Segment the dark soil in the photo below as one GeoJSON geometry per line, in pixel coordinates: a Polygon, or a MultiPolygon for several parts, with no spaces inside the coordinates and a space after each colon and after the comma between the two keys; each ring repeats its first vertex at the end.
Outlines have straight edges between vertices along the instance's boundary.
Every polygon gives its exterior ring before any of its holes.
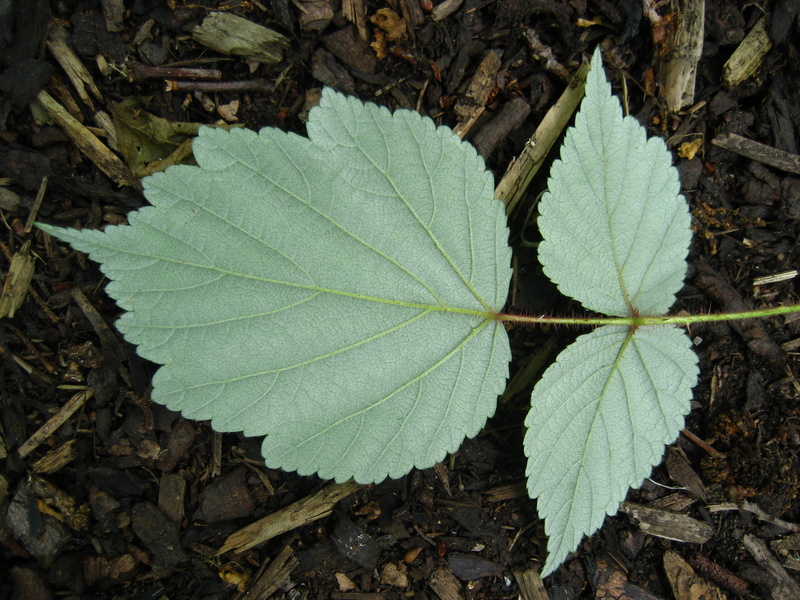
{"type": "MultiPolygon", "coordinates": [[[[44,175],[50,178],[37,218],[86,228],[121,222],[128,211],[147,203],[134,186],[120,187],[80,152],[63,130],[27,108],[42,86],[87,125],[96,126],[94,115],[134,96],[147,97],[147,111],[171,121],[214,123],[235,111],[235,122],[253,128],[272,126],[302,133],[306,103],[323,83],[390,108],[413,108],[447,126],[457,124],[456,106],[487,50],[503,53],[487,109],[467,137],[477,142],[498,180],[566,86],[558,71],[533,58],[525,36],[532,31],[569,74],[601,44],[616,93],[626,94],[630,112],[678,153],[684,142],[700,139],[696,155],[676,159],[695,222],[690,271],[674,311],[701,312],[797,303],[797,277],[755,286],[755,278],[800,269],[800,178],[720,148],[710,141],[732,132],[796,155],[800,138],[797,0],[766,2],[707,0],[704,47],[692,105],[669,114],[658,99],[657,68],[675,12],[662,5],[663,31],[653,29],[638,0],[470,0],[438,22],[412,1],[367,2],[362,14],[369,37],[377,27],[368,20],[381,8],[393,8],[407,23],[406,37],[385,43],[386,57],[379,60],[342,14],[339,2],[135,0],[114,20],[113,1],[71,0],[0,2],[4,128],[0,134],[0,176],[5,177],[1,269],[30,240],[36,269],[26,300],[14,317],[0,321],[0,598],[442,598],[535,598],[530,577],[543,563],[547,538],[524,488],[523,423],[531,386],[504,402],[481,434],[438,467],[363,488],[337,503],[331,514],[241,553],[216,554],[227,536],[246,525],[321,490],[327,482],[263,468],[257,440],[218,434],[148,401],[153,365],[141,361],[111,328],[120,311],[103,292],[104,281],[95,264],[25,226],[44,175]],[[223,55],[194,42],[189,32],[214,7],[286,34],[290,43],[280,64],[265,65],[223,55]],[[52,21],[61,25],[101,91],[93,111],[78,95],[42,41],[52,21]],[[723,64],[765,12],[773,46],[754,75],[733,89],[722,85],[723,64]],[[221,69],[221,80],[206,91],[164,92],[164,78],[127,77],[132,63],[221,69]],[[95,394],[29,451],[19,452],[32,435],[88,385],[95,394]],[[498,136],[504,122],[490,119],[519,98],[531,109],[523,123],[498,136]],[[231,82],[260,79],[261,91],[229,91],[231,82]]],[[[707,543],[690,543],[679,523],[671,540],[645,533],[650,524],[632,506],[608,520],[544,585],[550,600],[589,598],[720,598],[792,598],[791,590],[746,540],[756,540],[799,582],[800,542],[790,524],[800,522],[800,383],[797,377],[800,318],[776,317],[756,323],[693,326],[690,331],[703,368],[687,428],[652,475],[628,500],[712,527],[707,543]],[[694,567],[701,596],[670,586],[665,566],[677,554],[694,567]]],[[[514,311],[567,313],[579,310],[541,283],[533,251],[519,247],[514,311]]],[[[548,343],[558,350],[577,335],[569,329],[532,330],[514,329],[515,373],[548,343]]],[[[545,186],[545,168],[532,183],[528,203],[545,186]]],[[[512,220],[512,241],[518,240],[522,222],[512,220]]]]}

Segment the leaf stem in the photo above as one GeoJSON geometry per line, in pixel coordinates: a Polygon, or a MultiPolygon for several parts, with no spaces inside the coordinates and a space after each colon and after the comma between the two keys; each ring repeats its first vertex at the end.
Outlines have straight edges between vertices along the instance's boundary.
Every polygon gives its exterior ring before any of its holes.
{"type": "Polygon", "coordinates": [[[496,319],[504,322],[530,324],[569,325],[620,325],[631,326],[664,325],[686,325],[703,322],[738,320],[752,318],[762,318],[789,313],[800,312],[800,305],[790,305],[739,312],[689,315],[640,316],[634,317],[567,317],[516,315],[515,314],[499,313],[495,315],[496,319]]]}

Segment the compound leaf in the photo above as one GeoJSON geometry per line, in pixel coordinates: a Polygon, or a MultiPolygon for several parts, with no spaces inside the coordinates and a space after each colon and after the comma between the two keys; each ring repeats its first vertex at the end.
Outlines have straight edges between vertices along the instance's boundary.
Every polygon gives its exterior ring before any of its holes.
{"type": "MultiPolygon", "coordinates": [[[[683,425],[697,374],[697,359],[685,334],[677,329],[607,326],[580,337],[562,353],[534,387],[525,440],[529,494],[538,500],[539,515],[545,519],[549,554],[542,574],[551,573],[578,544],[582,536],[599,529],[605,515],[614,513],[630,487],[638,487],[662,457],[664,445],[674,440],[683,425]]],[[[606,314],[634,318],[665,313],[672,304],[686,274],[686,257],[691,239],[690,217],[686,201],[679,193],[679,179],[664,142],[657,138],[647,139],[645,129],[633,118],[624,116],[602,69],[601,53],[596,51],[586,83],[586,92],[573,127],[567,132],[559,160],[554,163],[538,221],[543,240],[539,246],[539,257],[545,272],[563,292],[589,308],[606,314]]]]}
{"type": "Polygon", "coordinates": [[[338,480],[377,481],[435,464],[482,428],[505,384],[510,353],[504,326],[492,317],[504,304],[510,278],[508,236],[502,204],[493,199],[493,181],[478,154],[450,131],[413,112],[388,110],[325,90],[320,106],[310,112],[307,138],[268,128],[259,131],[202,129],[193,149],[199,167],[177,166],[144,180],[145,193],[152,205],[128,215],[130,226],[109,226],[102,232],[41,227],[97,260],[111,281],[106,290],[126,312],[116,325],[141,356],[162,365],[154,377],[152,399],[193,419],[211,419],[215,430],[266,436],[262,448],[267,465],[338,480]]]}
{"type": "Polygon", "coordinates": [[[558,159],[553,163],[547,190],[540,203],[538,223],[543,239],[539,246],[539,257],[545,272],[564,294],[578,300],[588,309],[615,316],[658,315],[665,313],[674,302],[676,293],[682,286],[687,267],[685,259],[691,238],[690,217],[686,201],[679,193],[680,182],[670,154],[661,138],[647,138],[645,130],[632,116],[623,117],[620,105],[603,73],[601,53],[597,50],[586,83],[586,93],[572,128],[568,130],[558,159]]]}
{"type": "Polygon", "coordinates": [[[615,514],[629,487],[638,487],[654,466],[660,463],[666,445],[676,438],[690,409],[690,402],[697,375],[697,358],[686,333],[673,327],[640,327],[605,326],[581,336],[561,353],[534,388],[532,408],[526,420],[525,453],[529,457],[527,469],[529,495],[537,498],[537,508],[548,535],[548,557],[542,572],[542,577],[555,570],[578,544],[583,535],[592,533],[601,526],[606,514],[615,514]]]}

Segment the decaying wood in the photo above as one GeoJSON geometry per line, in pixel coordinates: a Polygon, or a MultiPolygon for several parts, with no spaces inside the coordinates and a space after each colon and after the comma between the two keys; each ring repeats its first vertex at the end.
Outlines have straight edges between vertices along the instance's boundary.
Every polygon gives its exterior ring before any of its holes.
{"type": "Polygon", "coordinates": [[[362,41],[367,41],[369,37],[366,24],[366,9],[365,0],[343,0],[342,7],[342,13],[347,20],[356,25],[358,36],[362,41]]]}
{"type": "Polygon", "coordinates": [[[550,600],[539,573],[531,568],[513,568],[512,573],[519,589],[519,594],[522,600],[550,600]]]}
{"type": "Polygon", "coordinates": [[[554,106],[549,109],[539,126],[525,146],[519,157],[512,162],[495,190],[495,196],[506,204],[506,213],[514,214],[530,183],[569,121],[583,98],[586,78],[590,68],[589,63],[584,63],[577,71],[568,86],[554,106]]]}
{"type": "Polygon", "coordinates": [[[454,111],[460,120],[452,130],[462,138],[466,135],[485,109],[486,102],[496,83],[497,74],[501,65],[501,52],[489,51],[484,57],[476,70],[464,95],[455,103],[454,111]]]}
{"type": "Polygon", "coordinates": [[[676,600],[694,600],[701,597],[707,600],[725,600],[725,595],[713,585],[697,575],[689,564],[675,552],[668,550],[663,556],[664,571],[676,600]]]}
{"type": "Polygon", "coordinates": [[[774,585],[771,589],[771,598],[774,600],[797,600],[800,596],[800,587],[771,553],[762,540],[751,534],[746,534],[743,539],[744,545],[756,561],[771,577],[774,581],[774,585]]]}
{"type": "Polygon", "coordinates": [[[293,553],[291,546],[286,545],[280,552],[268,565],[264,565],[248,585],[246,591],[235,595],[233,600],[266,600],[289,581],[292,572],[297,566],[299,562],[293,553]]]}
{"type": "Polygon", "coordinates": [[[359,489],[360,485],[351,480],[345,483],[329,485],[313,495],[297,501],[290,505],[235,532],[228,537],[219,552],[220,555],[231,550],[241,553],[281,534],[329,515],[337,502],[359,489]]]}
{"type": "Polygon", "coordinates": [[[192,36],[194,40],[221,53],[244,57],[267,64],[273,64],[281,61],[284,50],[289,47],[290,43],[286,37],[276,32],[238,16],[228,13],[214,12],[205,17],[202,23],[192,30],[192,36]]]}
{"type": "Polygon", "coordinates": [[[728,134],[713,138],[712,144],[773,167],[795,174],[800,174],[800,155],[794,154],[757,142],[736,134],[728,134]]]}
{"type": "Polygon", "coordinates": [[[732,572],[711,560],[703,554],[696,554],[690,558],[689,563],[699,574],[715,583],[725,589],[732,591],[741,596],[749,596],[749,584],[732,572]]]}
{"type": "Polygon", "coordinates": [[[23,458],[29,454],[41,444],[72,416],[89,399],[93,396],[93,391],[91,388],[83,390],[72,396],[57,413],[46,422],[18,448],[18,457],[23,458]]]}
{"type": "Polygon", "coordinates": [[[462,585],[453,572],[447,566],[439,566],[432,574],[428,584],[431,588],[441,600],[465,600],[462,591],[462,585]]]}
{"type": "Polygon", "coordinates": [[[13,317],[24,301],[30,285],[35,268],[35,262],[30,253],[30,241],[27,241],[19,251],[14,254],[5,277],[0,298],[0,318],[7,317],[13,317]]]}
{"type": "Polygon", "coordinates": [[[705,543],[714,535],[714,529],[710,525],[692,518],[686,515],[649,507],[629,502],[623,502],[620,507],[621,511],[627,514],[636,521],[640,529],[646,534],[675,541],[689,543],[705,543]]]}
{"type": "Polygon", "coordinates": [[[46,92],[42,90],[37,97],[38,101],[47,112],[65,131],[81,151],[103,172],[120,185],[126,185],[141,190],[141,185],[128,166],[114,154],[86,127],[78,121],[46,92]]]}
{"type": "Polygon", "coordinates": [[[762,64],[764,58],[771,48],[772,44],[766,30],[766,19],[762,17],[751,30],[730,57],[723,67],[722,80],[726,86],[731,87],[738,85],[754,74],[762,64]]]}
{"type": "Polygon", "coordinates": [[[37,474],[47,474],[56,472],[71,462],[78,457],[78,440],[73,438],[48,452],[33,464],[32,471],[37,474]]]}
{"type": "Polygon", "coordinates": [[[102,94],[89,72],[72,49],[68,42],[68,34],[61,26],[54,24],[50,29],[47,43],[48,49],[67,75],[81,100],[94,112],[95,107],[91,96],[102,102],[102,94]]]}
{"type": "Polygon", "coordinates": [[[534,29],[525,26],[522,31],[522,35],[529,47],[534,58],[538,60],[546,71],[564,81],[569,81],[570,77],[566,68],[556,59],[551,46],[542,42],[539,38],[534,29]]]}
{"type": "Polygon", "coordinates": [[[499,112],[489,122],[482,126],[471,141],[477,150],[484,158],[488,158],[495,148],[511,133],[521,127],[531,112],[531,107],[523,97],[515,97],[505,104],[499,112]]]}
{"type": "Polygon", "coordinates": [[[669,111],[676,112],[686,106],[693,104],[697,66],[702,54],[705,7],[705,0],[678,0],[679,8],[674,20],[673,27],[663,45],[662,60],[660,72],[661,95],[669,111]]]}
{"type": "Polygon", "coordinates": [[[433,8],[431,15],[434,21],[441,21],[453,13],[460,8],[464,1],[465,0],[445,0],[433,8]]]}

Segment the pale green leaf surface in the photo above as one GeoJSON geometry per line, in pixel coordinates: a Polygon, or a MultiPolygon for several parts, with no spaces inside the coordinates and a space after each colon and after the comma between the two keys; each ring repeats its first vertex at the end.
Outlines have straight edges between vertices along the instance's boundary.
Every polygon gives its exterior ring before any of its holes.
{"type": "Polygon", "coordinates": [[[163,365],[154,377],[153,399],[193,419],[211,419],[215,430],[266,436],[262,447],[267,465],[338,480],[377,481],[435,464],[482,428],[505,384],[510,351],[503,325],[488,316],[503,307],[510,277],[510,256],[503,205],[493,198],[493,181],[478,154],[449,131],[410,111],[394,112],[325,90],[320,106],[310,111],[308,139],[269,128],[260,131],[203,129],[193,148],[199,167],[178,166],[144,180],[145,193],[152,205],[129,215],[130,226],[109,226],[103,232],[42,228],[90,255],[111,281],[106,290],[126,312],[116,325],[143,357],[163,365]]]}
{"type": "Polygon", "coordinates": [[[527,473],[529,495],[537,499],[537,508],[548,535],[548,556],[542,575],[550,574],[576,548],[583,535],[592,533],[601,526],[605,515],[615,513],[630,487],[638,487],[662,458],[664,446],[675,439],[683,426],[698,373],[697,358],[684,331],[671,327],[638,327],[631,335],[628,327],[604,326],[580,337],[562,352],[534,388],[532,407],[526,421],[525,452],[528,457],[527,473]]]}
{"type": "Polygon", "coordinates": [[[604,75],[599,49],[594,56],[586,84],[586,93],[573,126],[566,134],[559,160],[554,161],[545,195],[540,202],[538,223],[543,239],[539,246],[539,256],[545,272],[564,294],[578,300],[588,309],[614,316],[661,315],[674,303],[675,294],[682,286],[686,271],[686,256],[691,238],[690,217],[686,201],[679,193],[678,171],[671,165],[671,155],[661,138],[646,138],[646,131],[632,116],[623,117],[620,105],[604,75]]]}

